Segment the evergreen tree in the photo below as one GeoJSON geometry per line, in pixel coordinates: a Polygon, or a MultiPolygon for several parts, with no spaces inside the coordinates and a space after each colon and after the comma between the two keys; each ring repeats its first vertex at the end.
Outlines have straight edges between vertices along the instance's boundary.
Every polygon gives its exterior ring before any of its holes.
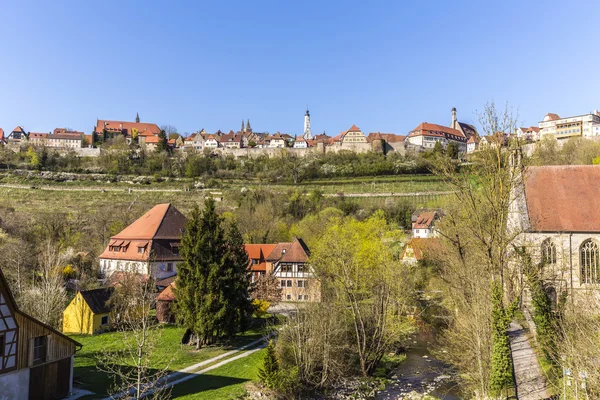
{"type": "Polygon", "coordinates": [[[270,340],[267,346],[265,356],[264,355],[262,366],[259,368],[258,375],[260,382],[264,384],[266,387],[273,388],[276,382],[277,376],[279,372],[279,366],[275,351],[275,348],[272,340],[270,340]]]}
{"type": "Polygon", "coordinates": [[[158,142],[156,146],[156,152],[161,152],[168,151],[169,149],[167,136],[165,131],[163,130],[162,129],[158,135],[158,142]]]}
{"type": "Polygon", "coordinates": [[[507,389],[513,385],[512,360],[509,338],[507,330],[510,320],[510,313],[504,308],[502,294],[502,288],[500,282],[494,281],[492,284],[492,320],[493,338],[492,359],[490,385],[492,392],[497,395],[505,394],[507,389]]]}
{"type": "Polygon", "coordinates": [[[247,270],[248,260],[239,231],[234,225],[225,233],[222,218],[217,215],[213,198],[205,201],[205,208],[202,212],[196,207],[192,213],[182,240],[181,255],[184,261],[178,269],[178,280],[175,288],[177,300],[175,311],[178,322],[197,338],[197,347],[213,343],[217,340],[230,338],[245,327],[252,310],[248,294],[249,278],[247,270]]]}

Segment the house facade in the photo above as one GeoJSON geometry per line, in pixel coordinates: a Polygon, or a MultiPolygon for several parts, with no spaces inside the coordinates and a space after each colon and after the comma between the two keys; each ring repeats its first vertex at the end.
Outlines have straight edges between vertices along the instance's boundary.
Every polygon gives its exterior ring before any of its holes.
{"type": "Polygon", "coordinates": [[[425,239],[439,236],[439,232],[435,228],[435,223],[439,220],[440,216],[440,212],[433,210],[435,211],[424,210],[426,211],[418,211],[413,214],[412,219],[412,238],[423,238],[425,239]]]}
{"type": "Polygon", "coordinates": [[[20,311],[15,302],[1,270],[0,271],[0,397],[7,399],[58,399],[68,396],[72,391],[74,354],[81,344],[48,326],[20,311]]]}
{"type": "Polygon", "coordinates": [[[261,276],[271,273],[272,267],[270,263],[267,263],[266,259],[277,245],[275,244],[245,244],[245,249],[248,255],[250,261],[249,268],[252,274],[251,277],[251,283],[253,283],[261,276]]]}
{"type": "Polygon", "coordinates": [[[308,261],[310,251],[302,239],[296,238],[290,243],[278,243],[265,260],[270,264],[269,271],[279,280],[282,291],[282,301],[292,301],[296,302],[305,301],[321,301],[320,285],[308,261]]]}
{"type": "Polygon", "coordinates": [[[410,132],[407,138],[408,143],[426,150],[432,150],[435,146],[436,142],[440,142],[444,150],[450,142],[457,143],[459,151],[466,152],[468,140],[461,131],[455,129],[440,125],[423,122],[410,132]]]}
{"type": "Polygon", "coordinates": [[[552,113],[546,114],[541,122],[539,122],[539,136],[541,140],[546,136],[551,136],[557,139],[567,139],[573,137],[590,137],[598,134],[600,131],[594,128],[600,127],[600,114],[597,110],[592,113],[582,115],[563,118],[556,114],[552,113]]]}
{"type": "Polygon", "coordinates": [[[108,277],[117,271],[131,272],[151,276],[156,279],[162,279],[176,274],[178,264],[182,262],[182,258],[179,253],[179,248],[181,244],[181,239],[187,220],[172,204],[159,204],[153,208],[118,234],[112,237],[104,251],[99,257],[101,270],[104,275],[108,277]]]}
{"type": "Polygon", "coordinates": [[[113,292],[113,288],[100,288],[91,290],[79,291],[63,312],[63,332],[71,334],[86,334],[90,335],[104,332],[110,328],[110,307],[108,303],[113,292]]]}

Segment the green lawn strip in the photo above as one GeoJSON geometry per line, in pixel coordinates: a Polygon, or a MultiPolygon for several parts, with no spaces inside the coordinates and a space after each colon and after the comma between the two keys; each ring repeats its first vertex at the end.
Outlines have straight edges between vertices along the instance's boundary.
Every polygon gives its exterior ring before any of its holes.
{"type": "MultiPolygon", "coordinates": [[[[180,341],[183,335],[183,330],[177,327],[165,326],[162,331],[162,335],[152,357],[152,363],[154,367],[162,369],[168,366],[170,371],[174,372],[228,352],[238,347],[252,342],[263,337],[263,330],[252,330],[238,336],[230,345],[209,347],[203,348],[197,351],[187,346],[181,346],[180,341]]],[[[74,375],[76,382],[80,382],[77,387],[94,392],[99,398],[106,394],[108,389],[112,384],[112,378],[103,372],[99,371],[96,367],[99,355],[108,351],[120,349],[122,344],[122,334],[116,331],[93,336],[86,336],[76,335],[72,337],[83,345],[82,349],[75,354],[74,375]]]]}
{"type": "Polygon", "coordinates": [[[172,387],[172,394],[173,398],[184,399],[235,399],[241,397],[245,392],[244,386],[248,381],[256,381],[258,377],[258,369],[263,359],[265,350],[261,349],[253,353],[246,357],[235,360],[189,380],[178,384],[172,387]]]}

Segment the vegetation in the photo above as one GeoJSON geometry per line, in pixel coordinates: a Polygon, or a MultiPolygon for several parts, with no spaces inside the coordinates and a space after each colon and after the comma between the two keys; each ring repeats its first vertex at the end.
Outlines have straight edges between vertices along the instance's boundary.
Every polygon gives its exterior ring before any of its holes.
{"type": "Polygon", "coordinates": [[[197,348],[214,343],[219,340],[232,338],[238,331],[243,331],[247,326],[248,320],[253,312],[248,293],[250,281],[247,268],[249,261],[244,247],[243,239],[234,222],[226,229],[221,218],[217,215],[213,198],[205,202],[205,208],[201,215],[199,208],[195,208],[186,226],[182,241],[181,254],[184,262],[178,267],[178,280],[175,289],[177,300],[175,304],[175,313],[178,323],[192,333],[197,348]]]}

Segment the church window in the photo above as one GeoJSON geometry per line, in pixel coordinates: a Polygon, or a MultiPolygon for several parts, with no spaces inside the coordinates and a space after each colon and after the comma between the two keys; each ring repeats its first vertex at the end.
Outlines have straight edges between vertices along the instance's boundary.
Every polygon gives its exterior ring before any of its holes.
{"type": "Polygon", "coordinates": [[[541,247],[542,255],[542,261],[544,265],[556,264],[556,247],[554,243],[549,239],[544,240],[541,247]]]}
{"type": "Polygon", "coordinates": [[[587,240],[581,245],[580,251],[581,283],[589,284],[600,283],[600,253],[598,244],[591,240],[587,240]]]}

